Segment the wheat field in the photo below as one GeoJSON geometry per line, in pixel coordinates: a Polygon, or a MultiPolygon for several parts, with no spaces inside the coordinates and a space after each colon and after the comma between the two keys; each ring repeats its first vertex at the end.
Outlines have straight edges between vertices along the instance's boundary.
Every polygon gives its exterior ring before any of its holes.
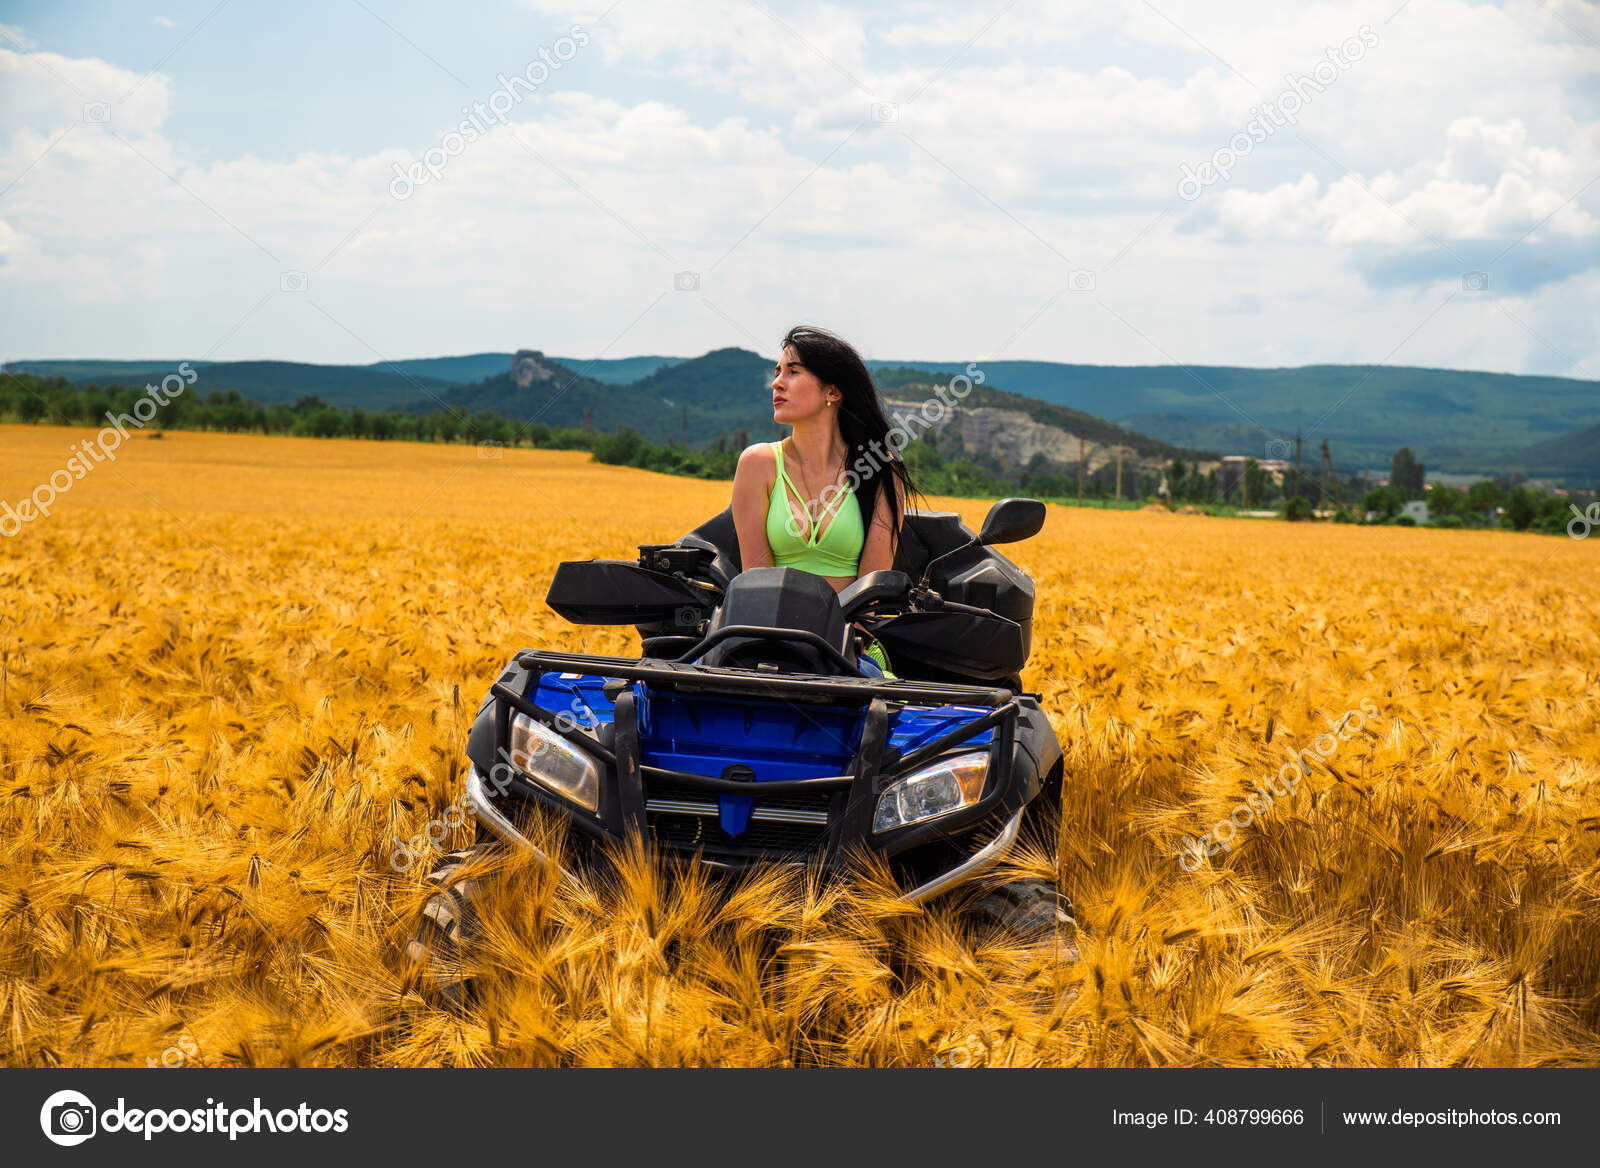
{"type": "MultiPolygon", "coordinates": [[[[976,933],[948,906],[906,908],[873,876],[840,883],[782,870],[723,887],[624,856],[614,877],[560,883],[538,865],[510,864],[487,893],[482,1002],[464,1016],[431,1004],[399,955],[424,894],[425,862],[398,871],[394,851],[455,803],[470,716],[499,669],[519,647],[630,652],[633,630],[577,628],[542,606],[551,570],[562,558],[633,557],[637,543],[668,541],[725,505],[728,486],[588,464],[587,454],[317,440],[171,433],[136,436],[0,548],[0,1042],[6,1065],[1137,1065],[1563,1065],[1600,1063],[1600,671],[1596,540],[1295,524],[1052,508],[1043,534],[1006,552],[1034,577],[1040,598],[1027,686],[1041,692],[1066,753],[1061,835],[1020,852],[1016,870],[1057,874],[1082,927],[1078,962],[976,933]],[[1262,808],[1260,782],[1321,741],[1291,793],[1262,808]]],[[[15,502],[62,466],[83,430],[0,426],[0,500],[15,502]]],[[[940,499],[976,526],[988,504],[940,499]]]]}

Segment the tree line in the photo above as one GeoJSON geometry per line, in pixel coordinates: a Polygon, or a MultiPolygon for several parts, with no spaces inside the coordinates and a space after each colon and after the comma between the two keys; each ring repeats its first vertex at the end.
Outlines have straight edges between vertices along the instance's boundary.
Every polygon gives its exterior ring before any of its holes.
{"type": "MultiPolygon", "coordinates": [[[[695,449],[675,442],[653,443],[626,425],[609,434],[596,430],[589,412],[578,429],[510,419],[494,413],[372,411],[330,405],[311,395],[292,404],[262,405],[229,388],[205,394],[179,394],[159,406],[148,428],[513,447],[587,450],[598,462],[705,479],[732,479],[739,455],[752,439],[744,428],[695,449]]],[[[1321,481],[1305,474],[1279,484],[1253,459],[1246,460],[1237,485],[1174,456],[1160,476],[1127,465],[1120,494],[1110,465],[1084,477],[1081,489],[1076,471],[1061,471],[1039,454],[1016,477],[969,456],[958,441],[943,441],[931,430],[901,451],[918,489],[927,494],[990,499],[1019,492],[1048,500],[1106,502],[1118,495],[1132,505],[1156,500],[1221,509],[1236,502],[1249,510],[1281,502],[1287,519],[1304,519],[1333,502],[1321,499],[1321,481]]],[[[1414,523],[1402,510],[1408,500],[1426,499],[1434,527],[1492,526],[1544,532],[1564,532],[1573,499],[1528,487],[1516,477],[1480,481],[1468,489],[1424,485],[1424,467],[1406,447],[1394,455],[1389,484],[1368,490],[1356,476],[1333,479],[1339,499],[1362,500],[1360,516],[1339,507],[1334,519],[1351,522],[1414,523]]],[[[7,373],[0,377],[0,421],[104,427],[107,415],[129,414],[145,392],[141,387],[78,385],[66,378],[7,373]]]]}

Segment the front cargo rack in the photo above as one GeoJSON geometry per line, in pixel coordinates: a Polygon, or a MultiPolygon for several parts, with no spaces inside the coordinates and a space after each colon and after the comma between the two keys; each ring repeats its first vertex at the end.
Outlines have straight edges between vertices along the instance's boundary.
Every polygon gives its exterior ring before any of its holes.
{"type": "MultiPolygon", "coordinates": [[[[613,702],[610,746],[500,681],[493,687],[496,757],[509,765],[510,719],[515,712],[532,718],[603,765],[610,776],[594,816],[571,815],[572,822],[593,834],[651,839],[676,849],[694,848],[700,836],[678,838],[660,829],[661,813],[685,815],[690,797],[734,795],[763,799],[804,799],[808,806],[829,809],[823,824],[810,815],[761,815],[772,829],[759,838],[813,842],[829,863],[840,860],[853,842],[868,839],[878,797],[887,786],[986,730],[993,730],[983,747],[995,775],[1005,770],[1012,755],[1020,706],[1008,688],[872,678],[770,673],[751,668],[532,650],[517,654],[516,664],[528,672],[535,688],[543,673],[565,673],[610,679],[604,690],[613,702]],[[866,706],[860,741],[848,773],[798,779],[758,781],[697,773],[645,764],[642,759],[634,683],[687,693],[866,706]],[[904,753],[888,744],[891,706],[952,705],[987,707],[987,712],[904,753]],[[815,827],[814,836],[792,830],[798,826],[815,827]],[[671,806],[663,802],[668,787],[674,797],[671,806]]],[[[945,835],[947,825],[936,822],[893,830],[893,840],[875,841],[892,854],[945,835]]],[[[1000,782],[959,817],[964,826],[981,822],[1001,805],[1007,784],[1000,782]]],[[[520,777],[512,785],[524,796],[547,800],[541,789],[520,777]]],[[[783,848],[739,848],[754,858],[783,848]]]]}

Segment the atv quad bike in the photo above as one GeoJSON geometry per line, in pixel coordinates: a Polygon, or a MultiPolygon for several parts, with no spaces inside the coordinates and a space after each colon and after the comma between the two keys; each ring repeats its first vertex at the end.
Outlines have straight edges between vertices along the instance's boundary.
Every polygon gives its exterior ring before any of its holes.
{"type": "MultiPolygon", "coordinates": [[[[893,569],[868,573],[839,594],[821,577],[786,567],[742,570],[731,511],[725,510],[670,545],[642,545],[637,562],[592,560],[559,564],[546,601],[575,624],[636,624],[643,641],[639,659],[529,649],[517,653],[485,697],[469,736],[466,797],[478,824],[475,848],[451,855],[429,879],[437,887],[406,950],[436,994],[459,1004],[467,992],[461,959],[474,934],[475,853],[495,847],[537,850],[518,823],[531,804],[558,814],[581,862],[603,862],[604,842],[642,841],[688,862],[735,870],[758,864],[810,862],[839,869],[863,851],[884,859],[909,902],[924,902],[967,885],[1004,859],[1027,821],[1051,844],[1059,824],[1062,751],[1036,695],[1021,693],[1020,672],[1029,655],[1034,597],[1031,580],[993,546],[1029,538],[1043,526],[1044,504],[1016,497],[996,502],[976,536],[951,512],[908,511],[893,569]],[[868,675],[858,665],[858,621],[887,649],[896,679],[868,675]]],[[[1050,881],[1023,880],[989,887],[970,899],[973,913],[1032,941],[1049,936],[1069,955],[1075,932],[1067,900],[1050,881]]]]}

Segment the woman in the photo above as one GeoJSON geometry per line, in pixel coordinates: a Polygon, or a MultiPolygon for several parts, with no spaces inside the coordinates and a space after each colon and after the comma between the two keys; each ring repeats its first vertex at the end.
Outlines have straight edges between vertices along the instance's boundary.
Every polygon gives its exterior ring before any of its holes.
{"type": "MultiPolygon", "coordinates": [[[[751,445],[740,456],[733,485],[732,506],[743,567],[784,566],[814,572],[840,591],[870,571],[892,568],[910,480],[903,463],[888,447],[889,425],[863,360],[851,345],[823,329],[797,325],[784,337],[772,384],[774,421],[794,427],[792,435],[778,442],[751,445]]],[[[892,678],[882,646],[872,640],[862,657],[892,678]]]]}

